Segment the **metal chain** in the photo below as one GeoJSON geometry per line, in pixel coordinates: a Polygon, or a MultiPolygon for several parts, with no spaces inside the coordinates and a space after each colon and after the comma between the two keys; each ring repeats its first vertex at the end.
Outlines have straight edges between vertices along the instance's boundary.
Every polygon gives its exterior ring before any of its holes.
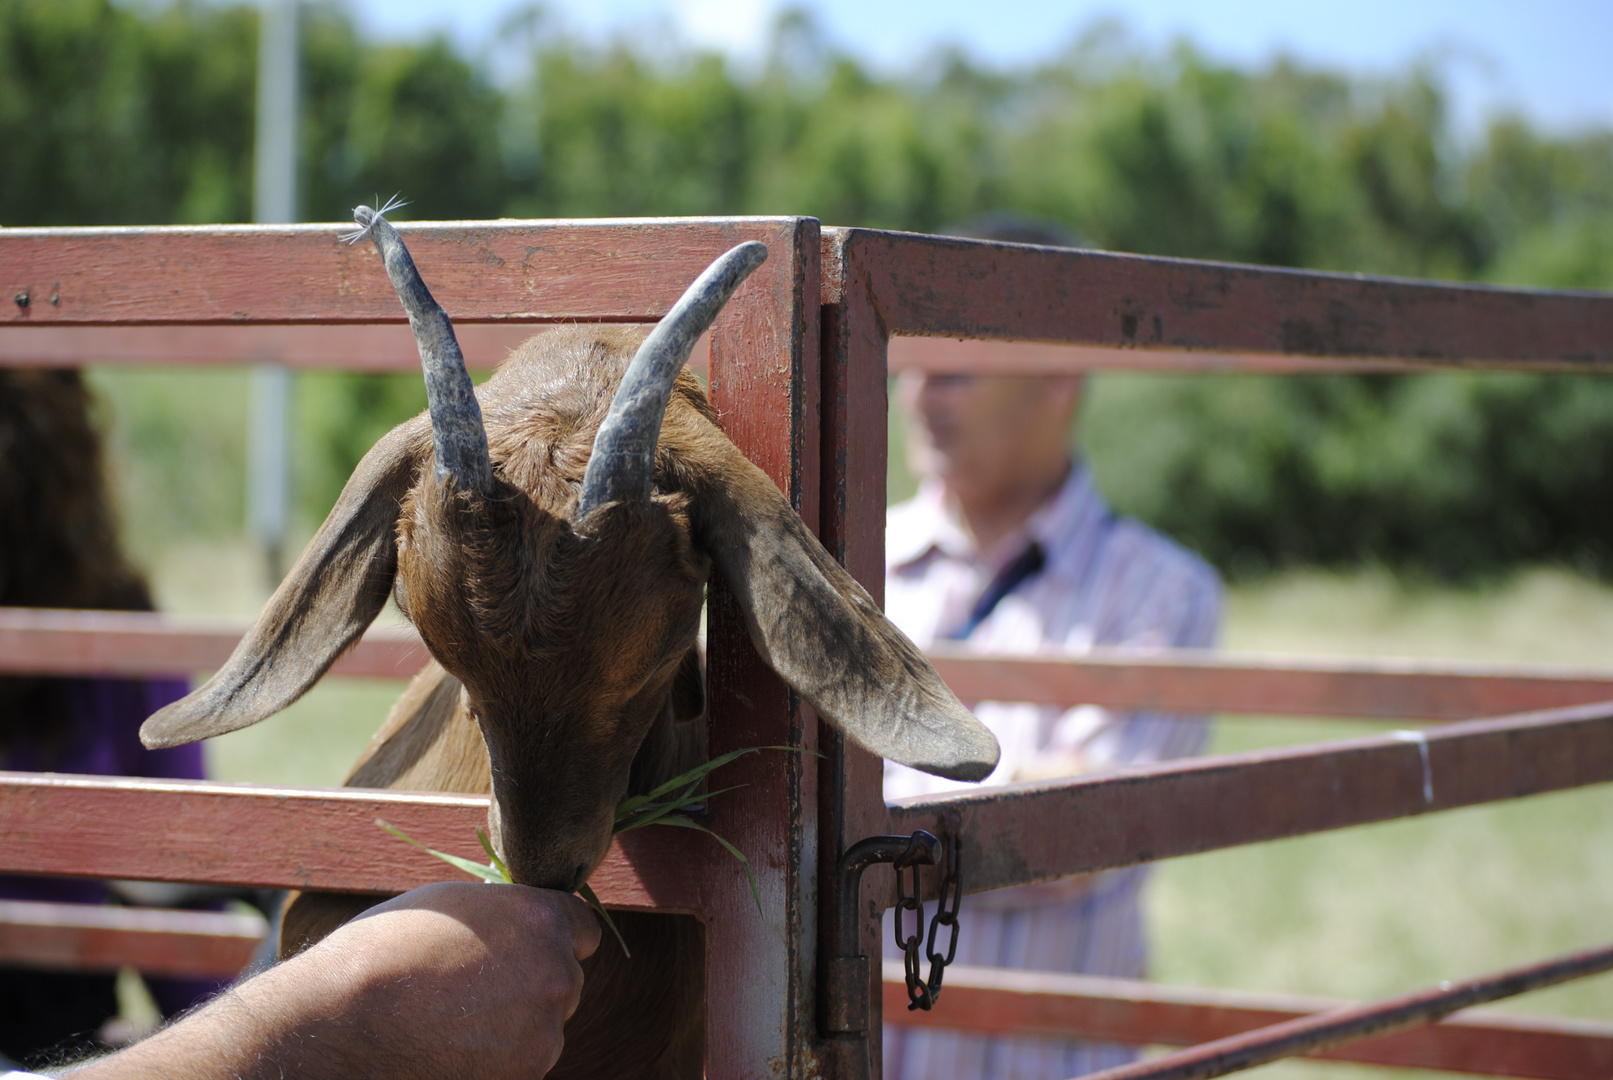
{"type": "Polygon", "coordinates": [[[939,886],[937,910],[929,926],[927,943],[923,940],[924,916],[920,885],[920,871],[917,863],[905,868],[900,860],[895,864],[898,897],[894,922],[896,943],[903,952],[906,981],[910,1002],[908,1011],[932,1009],[941,992],[944,970],[955,958],[959,936],[958,914],[961,904],[962,887],[958,835],[954,832],[948,835],[946,874],[939,886]],[[909,936],[903,933],[904,914],[908,910],[916,914],[915,932],[909,936]],[[943,926],[950,930],[945,956],[936,949],[936,940],[943,926]],[[930,962],[929,979],[924,978],[921,944],[930,962]],[[903,888],[903,869],[911,869],[911,889],[903,888]]]}
{"type": "Polygon", "coordinates": [[[958,916],[961,905],[962,886],[961,871],[961,853],[958,835],[955,831],[947,835],[948,845],[945,876],[939,886],[937,908],[930,926],[926,951],[931,964],[927,990],[932,1003],[940,997],[944,969],[953,962],[958,944],[960,928],[958,916]],[[944,958],[936,949],[936,939],[942,926],[951,930],[944,958]]]}
{"type": "Polygon", "coordinates": [[[921,950],[924,942],[924,912],[920,888],[921,882],[919,865],[915,862],[909,862],[905,854],[894,863],[897,889],[897,898],[893,921],[896,946],[903,951],[907,986],[910,998],[909,1009],[930,1009],[933,1003],[923,978],[921,950]],[[915,912],[914,932],[909,935],[903,933],[906,911],[915,912]],[[904,871],[910,872],[911,888],[904,888],[904,871]]]}

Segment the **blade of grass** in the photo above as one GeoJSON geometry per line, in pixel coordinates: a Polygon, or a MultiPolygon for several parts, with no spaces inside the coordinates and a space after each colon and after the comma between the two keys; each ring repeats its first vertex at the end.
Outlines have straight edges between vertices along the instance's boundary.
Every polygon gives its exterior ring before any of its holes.
{"type": "Polygon", "coordinates": [[[662,823],[667,814],[686,810],[703,805],[706,801],[718,795],[741,788],[747,785],[735,785],[706,793],[697,800],[692,798],[651,804],[625,819],[618,822],[613,829],[613,834],[617,835],[649,825],[662,823]]]}
{"type": "Polygon", "coordinates": [[[621,831],[622,823],[650,814],[663,814],[691,802],[701,782],[698,778],[683,789],[678,795],[671,799],[663,801],[644,801],[625,811],[621,807],[626,805],[626,801],[617,808],[613,831],[621,831]]]}
{"type": "Polygon", "coordinates": [[[622,935],[607,911],[589,885],[585,882],[578,887],[577,892],[596,912],[618,940],[625,957],[631,958],[631,953],[622,935]]]}
{"type": "Polygon", "coordinates": [[[396,837],[417,848],[430,854],[471,875],[492,883],[508,883],[508,878],[496,866],[485,866],[468,859],[431,849],[384,820],[377,818],[375,823],[396,837]]]}
{"type": "Polygon", "coordinates": [[[489,856],[491,866],[501,874],[506,883],[513,883],[513,880],[506,866],[491,844],[489,837],[483,829],[477,828],[476,834],[485,853],[489,856]]]}
{"type": "MultiPolygon", "coordinates": [[[[720,755],[662,784],[651,792],[625,800],[616,807],[613,835],[654,824],[694,829],[711,836],[741,863],[758,910],[762,914],[759,887],[746,856],[734,845],[707,827],[685,817],[673,816],[679,811],[694,805],[695,792],[702,780],[713,771],[745,755],[765,749],[817,754],[803,748],[776,745],[745,748],[720,755]],[[661,802],[662,797],[681,788],[679,795],[661,802]]],[[[477,829],[477,837],[492,865],[486,866],[427,847],[378,817],[376,823],[391,834],[473,876],[492,883],[512,883],[510,872],[493,847],[484,829],[477,829]]],[[[631,955],[624,938],[605,908],[585,881],[576,891],[591,906],[611,930],[627,957],[631,955]]],[[[743,786],[736,785],[706,793],[702,801],[743,786]]]]}
{"type": "Polygon", "coordinates": [[[650,792],[623,801],[617,808],[617,819],[655,801],[671,792],[699,781],[712,771],[742,756],[762,750],[776,750],[817,755],[816,751],[781,745],[771,745],[745,748],[729,752],[695,767],[664,783],[650,792]]]}

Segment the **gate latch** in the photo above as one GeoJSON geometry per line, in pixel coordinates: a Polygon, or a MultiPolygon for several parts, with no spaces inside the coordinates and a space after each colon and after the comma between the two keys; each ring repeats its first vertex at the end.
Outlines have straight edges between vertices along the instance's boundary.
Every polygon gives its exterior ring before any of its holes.
{"type": "Polygon", "coordinates": [[[948,847],[944,878],[939,885],[936,912],[930,924],[926,942],[921,886],[917,859],[911,863],[911,890],[903,889],[904,866],[900,861],[895,866],[898,898],[894,918],[895,945],[903,951],[909,1011],[931,1009],[940,996],[944,970],[954,959],[958,943],[959,925],[957,917],[961,901],[960,856],[957,833],[948,833],[948,847]],[[904,913],[909,910],[915,913],[915,930],[910,936],[903,933],[904,913]],[[943,927],[948,930],[948,939],[944,956],[937,949],[937,936],[943,927]],[[930,964],[928,980],[924,978],[920,949],[922,944],[930,964]]]}
{"type": "Polygon", "coordinates": [[[892,863],[897,875],[898,897],[894,920],[897,945],[904,951],[910,1009],[930,1009],[941,991],[942,973],[956,952],[958,931],[957,915],[961,896],[957,835],[949,834],[946,874],[940,888],[939,908],[929,930],[927,946],[918,866],[934,865],[943,845],[933,834],[920,829],[909,836],[873,836],[859,842],[842,854],[837,870],[837,894],[834,905],[833,954],[828,960],[824,990],[824,1026],[827,1032],[842,1035],[866,1032],[870,1025],[871,958],[860,954],[860,887],[863,871],[878,863],[892,863]],[[950,931],[944,956],[935,946],[942,927],[950,931]],[[902,934],[907,911],[913,911],[916,925],[912,934],[902,934]],[[931,966],[928,980],[923,977],[921,948],[927,951],[931,966]]]}

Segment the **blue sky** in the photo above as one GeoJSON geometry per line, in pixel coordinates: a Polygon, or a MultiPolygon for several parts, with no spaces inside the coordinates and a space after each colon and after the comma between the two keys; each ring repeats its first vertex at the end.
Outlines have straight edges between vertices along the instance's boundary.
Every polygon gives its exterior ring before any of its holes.
{"type": "MultiPolygon", "coordinates": [[[[1118,17],[1145,43],[1162,44],[1184,35],[1217,58],[1255,64],[1281,51],[1315,62],[1362,73],[1396,70],[1415,57],[1445,56],[1461,126],[1470,128],[1496,108],[1518,109],[1551,128],[1613,127],[1613,5],[1609,0],[1460,0],[1353,0],[1349,4],[1278,0],[1229,0],[1215,4],[1182,0],[1135,0],[1122,4],[1081,0],[812,0],[798,5],[814,12],[831,40],[885,71],[898,70],[942,45],[956,45],[980,60],[1004,67],[1049,57],[1098,18],[1118,17]]],[[[548,17],[574,32],[599,39],[620,32],[719,48],[742,60],[756,55],[781,4],[762,0],[547,0],[548,17]]],[[[477,53],[497,43],[499,28],[525,0],[348,0],[364,27],[391,38],[444,30],[477,53]]]]}

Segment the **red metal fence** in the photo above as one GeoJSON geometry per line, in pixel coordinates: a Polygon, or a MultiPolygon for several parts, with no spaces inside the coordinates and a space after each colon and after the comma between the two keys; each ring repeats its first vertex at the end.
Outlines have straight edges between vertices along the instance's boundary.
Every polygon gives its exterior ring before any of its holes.
{"type": "MultiPolygon", "coordinates": [[[[878,762],[815,721],[752,652],[738,613],[718,582],[710,600],[711,750],[787,742],[825,755],[731,766],[744,790],[717,809],[717,829],[753,855],[765,908],[759,919],[739,871],[690,832],[652,829],[620,837],[592,884],[607,904],[695,913],[707,924],[709,1076],[878,1075],[881,975],[874,971],[867,1033],[832,1036],[818,1029],[816,1003],[839,856],[864,836],[923,828],[960,837],[971,891],[1613,780],[1613,674],[1469,665],[1307,661],[1197,654],[1104,654],[1030,661],[936,653],[936,665],[965,699],[1446,721],[1437,728],[1295,749],[1177,762],[1073,781],[1031,784],[885,806],[878,762]]],[[[1613,297],[1404,282],[840,229],[792,218],[629,222],[503,222],[403,226],[415,258],[458,327],[472,364],[491,364],[535,322],[653,322],[713,256],[743,238],[766,241],[773,256],[737,295],[711,334],[708,375],[713,402],[735,442],[775,479],[805,521],[876,597],[882,594],[887,371],[894,366],[999,365],[1043,372],[1100,366],[1305,371],[1483,366],[1554,370],[1598,369],[1613,361],[1613,297]],[[944,338],[1030,341],[1015,352],[938,344],[944,338]]],[[[336,243],[337,225],[241,228],[0,230],[0,286],[19,301],[0,324],[0,364],[275,362],[365,370],[415,369],[402,315],[376,259],[336,243]]],[[[394,892],[440,877],[437,863],[375,830],[380,815],[433,846],[471,856],[486,800],[462,797],[0,774],[0,872],[394,892]]],[[[958,971],[935,1013],[891,1012],[886,1021],[1002,1032],[1031,1030],[1175,1045],[1215,1038],[1327,1009],[1327,1002],[1254,1000],[1116,982],[958,971]]],[[[219,663],[241,627],[145,615],[0,610],[0,670],[59,673],[190,673],[219,663]]],[[[1613,1073],[1613,1033],[1607,1026],[1475,1015],[1329,1052],[1332,1057],[1517,1076],[1580,1077],[1613,1073]]],[[[227,970],[253,935],[243,926],[118,923],[118,916],[0,908],[0,956],[46,965],[165,964],[169,970],[227,970]]],[[[423,655],[409,632],[373,630],[334,674],[405,676],[423,655]]],[[[872,871],[864,880],[864,910],[890,905],[890,877],[872,871]]],[[[861,951],[877,957],[877,922],[864,920],[861,951]]]]}

